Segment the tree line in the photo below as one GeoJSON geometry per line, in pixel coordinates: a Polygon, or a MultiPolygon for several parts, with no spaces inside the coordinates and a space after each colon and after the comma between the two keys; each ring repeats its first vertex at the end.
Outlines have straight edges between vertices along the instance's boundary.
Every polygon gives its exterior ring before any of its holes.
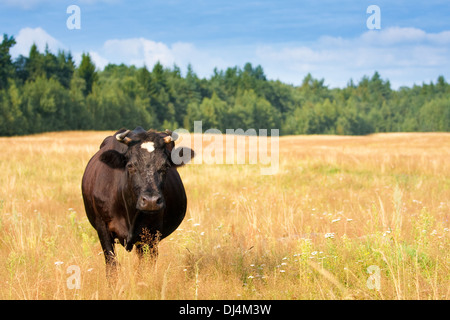
{"type": "Polygon", "coordinates": [[[275,80],[268,80],[262,67],[246,63],[243,68],[236,66],[221,70],[215,69],[209,78],[199,78],[190,65],[184,77],[178,65],[168,68],[156,63],[152,68],[110,64],[98,71],[89,54],[82,54],[80,65],[76,65],[70,52],[59,51],[56,55],[48,50],[40,53],[36,45],[31,46],[28,57],[21,55],[13,60],[9,49],[15,45],[15,37],[4,34],[0,49],[0,136],[22,135],[50,131],[73,130],[115,130],[123,127],[132,128],[139,126],[161,130],[183,128],[193,131],[194,121],[202,121],[203,129],[216,128],[223,132],[227,129],[279,129],[281,135],[317,134],[361,135],[380,132],[450,131],[450,86],[441,75],[435,82],[392,90],[389,80],[382,79],[379,73],[364,77],[357,83],[350,80],[345,88],[327,88],[324,79],[316,79],[308,73],[298,87],[275,80]]]}

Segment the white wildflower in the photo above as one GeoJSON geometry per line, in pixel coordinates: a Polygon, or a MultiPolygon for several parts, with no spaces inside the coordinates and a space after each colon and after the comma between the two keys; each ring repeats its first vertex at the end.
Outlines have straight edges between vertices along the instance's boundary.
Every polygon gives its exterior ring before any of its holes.
{"type": "Polygon", "coordinates": [[[325,238],[329,238],[333,239],[335,236],[335,234],[333,233],[326,233],[325,236],[325,238]]]}

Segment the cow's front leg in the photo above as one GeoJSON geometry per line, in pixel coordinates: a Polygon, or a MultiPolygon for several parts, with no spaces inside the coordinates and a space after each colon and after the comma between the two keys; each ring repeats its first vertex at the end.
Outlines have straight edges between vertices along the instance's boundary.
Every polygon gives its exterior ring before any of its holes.
{"type": "Polygon", "coordinates": [[[114,240],[111,234],[106,230],[106,226],[98,229],[97,231],[99,238],[103,251],[105,259],[106,267],[106,275],[108,279],[116,277],[118,264],[115,252],[114,245],[114,240]]]}

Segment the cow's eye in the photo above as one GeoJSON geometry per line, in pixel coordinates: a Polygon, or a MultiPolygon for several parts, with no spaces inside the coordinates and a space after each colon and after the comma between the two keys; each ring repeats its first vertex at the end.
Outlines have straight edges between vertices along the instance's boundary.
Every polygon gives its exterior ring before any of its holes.
{"type": "Polygon", "coordinates": [[[126,166],[129,171],[131,171],[135,170],[135,166],[134,163],[130,162],[126,164],[126,166]]]}

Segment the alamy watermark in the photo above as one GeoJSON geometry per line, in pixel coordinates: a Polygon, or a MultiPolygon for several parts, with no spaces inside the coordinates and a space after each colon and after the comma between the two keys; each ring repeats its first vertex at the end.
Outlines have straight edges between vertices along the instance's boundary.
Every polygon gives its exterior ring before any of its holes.
{"type": "MultiPolygon", "coordinates": [[[[178,135],[182,146],[191,148],[195,151],[195,156],[192,160],[191,164],[237,164],[262,165],[259,172],[263,175],[272,175],[277,173],[279,168],[279,129],[270,129],[270,136],[268,129],[248,129],[245,131],[242,129],[226,129],[225,136],[223,136],[221,131],[213,128],[203,131],[202,125],[202,121],[194,121],[194,128],[193,137],[187,129],[178,129],[173,132],[178,135]]],[[[176,148],[171,152],[172,160],[175,164],[179,164],[191,161],[191,153],[182,153],[176,148]]]]}
{"type": "Polygon", "coordinates": [[[372,30],[377,29],[381,29],[381,10],[379,6],[377,5],[369,5],[366,11],[367,14],[371,14],[368,18],[366,22],[366,25],[368,29],[372,30]]]}
{"type": "Polygon", "coordinates": [[[81,287],[81,270],[79,266],[77,265],[71,265],[67,267],[66,272],[66,273],[71,275],[67,278],[66,283],[68,289],[80,289],[81,287]]]}
{"type": "Polygon", "coordinates": [[[66,23],[66,25],[69,30],[72,30],[77,29],[77,30],[81,29],[81,10],[79,6],[75,5],[71,5],[67,7],[66,13],[71,15],[67,18],[66,23]]]}
{"type": "Polygon", "coordinates": [[[374,265],[372,265],[367,268],[367,271],[370,275],[367,280],[366,283],[367,288],[373,290],[373,289],[378,290],[380,290],[381,286],[381,270],[378,266],[374,265]]]}

